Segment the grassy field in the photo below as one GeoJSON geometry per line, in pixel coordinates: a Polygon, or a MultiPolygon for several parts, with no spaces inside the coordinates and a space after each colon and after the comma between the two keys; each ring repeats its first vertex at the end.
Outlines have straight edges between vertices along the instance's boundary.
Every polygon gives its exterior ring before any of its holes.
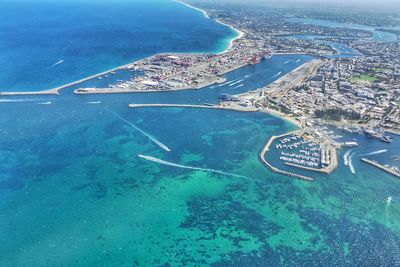
{"type": "Polygon", "coordinates": [[[381,72],[392,71],[392,69],[388,68],[373,68],[373,71],[376,72],[381,72]]]}
{"type": "Polygon", "coordinates": [[[378,81],[378,79],[372,76],[368,75],[361,75],[359,76],[355,76],[350,79],[350,80],[352,83],[367,82],[374,82],[378,81]]]}

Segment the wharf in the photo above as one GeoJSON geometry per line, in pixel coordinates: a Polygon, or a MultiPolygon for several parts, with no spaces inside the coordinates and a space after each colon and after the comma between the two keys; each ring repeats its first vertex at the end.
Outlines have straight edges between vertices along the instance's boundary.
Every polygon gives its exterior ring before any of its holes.
{"type": "Polygon", "coordinates": [[[193,85],[176,88],[156,89],[150,89],[142,90],[144,89],[126,88],[111,87],[109,88],[81,88],[74,90],[74,93],[79,95],[92,94],[109,94],[132,93],[155,93],[172,92],[184,90],[198,90],[211,85],[220,83],[226,81],[220,77],[214,77],[207,80],[203,83],[192,86],[193,85]]]}
{"type": "Polygon", "coordinates": [[[376,161],[370,160],[366,158],[361,158],[361,162],[362,161],[366,163],[376,167],[387,172],[388,173],[393,175],[399,178],[400,178],[400,173],[393,170],[392,169],[378,163],[376,161]]]}

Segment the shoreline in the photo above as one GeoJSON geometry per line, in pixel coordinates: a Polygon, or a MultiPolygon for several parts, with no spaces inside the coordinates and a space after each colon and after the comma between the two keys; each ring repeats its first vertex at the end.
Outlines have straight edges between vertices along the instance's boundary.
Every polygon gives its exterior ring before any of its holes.
{"type": "MultiPolygon", "coordinates": [[[[182,104],[129,104],[128,107],[133,109],[136,108],[190,108],[199,109],[197,108],[205,109],[224,110],[228,111],[245,112],[263,112],[273,116],[276,116],[283,120],[286,120],[298,126],[298,122],[292,120],[277,114],[272,113],[265,110],[263,111],[257,108],[249,108],[234,106],[212,105],[204,105],[182,104]]],[[[260,162],[266,167],[273,172],[298,179],[303,181],[312,182],[315,180],[310,177],[282,170],[271,165],[265,158],[266,154],[270,151],[270,147],[273,142],[278,138],[301,132],[301,129],[297,129],[277,136],[272,136],[264,146],[261,150],[258,156],[260,162]]],[[[323,173],[330,174],[333,169],[329,171],[324,169],[319,170],[315,170],[323,173]]]]}
{"type": "MultiPolygon", "coordinates": [[[[166,52],[158,53],[153,55],[133,61],[123,65],[95,74],[89,76],[66,84],[64,84],[54,88],[41,90],[37,91],[0,91],[0,97],[5,96],[10,96],[33,95],[59,95],[61,90],[66,88],[110,73],[116,71],[126,68],[140,61],[145,59],[160,55],[173,54],[182,54],[186,55],[195,54],[206,54],[209,52],[174,52],[170,53],[166,52]]],[[[236,36],[230,39],[225,49],[221,52],[212,52],[212,54],[219,55],[226,53],[232,49],[235,41],[242,39],[245,35],[245,33],[226,23],[222,22],[217,19],[213,19],[218,23],[231,29],[236,32],[236,36]]],[[[195,10],[203,14],[206,19],[211,19],[206,11],[191,5],[179,0],[174,1],[187,7],[195,10]]],[[[114,92],[117,93],[126,93],[130,92],[130,91],[124,91],[120,92],[114,92]]],[[[201,89],[199,88],[184,88],[187,89],[201,89]]],[[[131,91],[131,92],[136,93],[138,91],[131,91]]],[[[206,86],[200,87],[202,88],[206,86]]]]}
{"type": "Polygon", "coordinates": [[[231,39],[226,49],[221,52],[217,53],[218,54],[222,54],[228,52],[233,46],[235,41],[242,39],[245,35],[246,34],[242,31],[236,28],[232,25],[225,23],[218,19],[214,19],[210,18],[209,14],[204,10],[200,8],[193,6],[181,0],[174,0],[177,2],[189,8],[193,9],[202,13],[206,19],[211,19],[224,26],[226,26],[235,32],[236,32],[237,36],[231,39]]]}
{"type": "MultiPolygon", "coordinates": [[[[65,89],[71,86],[76,85],[101,76],[109,74],[112,72],[130,68],[132,66],[136,63],[149,58],[162,55],[184,55],[197,54],[192,52],[193,53],[159,53],[121,66],[99,73],[81,79],[55,88],[36,91],[0,91],[0,97],[7,96],[44,95],[59,95],[61,90],[65,89]]],[[[103,88],[96,88],[95,92],[93,88],[88,88],[94,91],[88,92],[80,92],[77,94],[103,94],[132,93],[156,93],[171,92],[183,90],[198,90],[216,83],[208,83],[204,85],[199,85],[196,87],[187,87],[164,90],[158,90],[154,89],[146,90],[134,90],[103,88]]],[[[218,74],[223,75],[246,66],[247,64],[241,64],[239,65],[218,74]]],[[[275,56],[286,55],[306,55],[303,53],[272,53],[271,57],[275,56]]],[[[79,88],[74,90],[75,91],[79,89],[87,89],[85,88],[79,88]]],[[[304,65],[299,66],[298,68],[304,65]]]]}

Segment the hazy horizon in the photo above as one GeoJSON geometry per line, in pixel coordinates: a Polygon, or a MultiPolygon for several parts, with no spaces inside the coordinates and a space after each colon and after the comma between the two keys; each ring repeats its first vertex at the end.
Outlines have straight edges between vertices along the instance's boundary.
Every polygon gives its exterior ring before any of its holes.
{"type": "MultiPolygon", "coordinates": [[[[246,3],[243,3],[243,0],[223,0],[222,2],[231,3],[249,4],[280,4],[284,5],[286,4],[295,5],[301,7],[300,5],[318,5],[318,7],[342,8],[343,7],[354,7],[362,9],[371,9],[386,10],[392,12],[397,12],[398,9],[400,12],[400,1],[398,0],[365,0],[367,1],[359,0],[322,0],[247,0],[246,3]]],[[[210,0],[208,0],[199,0],[206,2],[210,0]]],[[[217,0],[211,0],[211,1],[221,2],[217,0]]],[[[350,11],[358,11],[356,10],[347,10],[350,11]]],[[[399,16],[400,18],[400,13],[399,11],[399,16]]]]}

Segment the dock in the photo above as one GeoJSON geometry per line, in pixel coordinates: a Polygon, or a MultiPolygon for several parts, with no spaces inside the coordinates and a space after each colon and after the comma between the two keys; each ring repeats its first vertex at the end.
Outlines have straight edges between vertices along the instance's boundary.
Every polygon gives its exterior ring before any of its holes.
{"type": "Polygon", "coordinates": [[[361,158],[361,161],[376,167],[398,178],[400,178],[400,173],[390,168],[378,163],[378,162],[371,160],[370,160],[366,158],[361,158]]]}

